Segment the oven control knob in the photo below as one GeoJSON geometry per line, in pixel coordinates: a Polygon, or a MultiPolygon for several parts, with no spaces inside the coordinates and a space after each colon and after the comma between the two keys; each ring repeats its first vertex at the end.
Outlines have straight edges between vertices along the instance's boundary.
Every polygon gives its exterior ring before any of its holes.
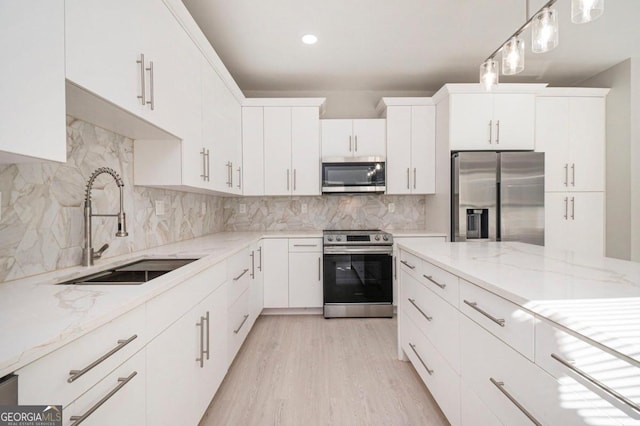
{"type": "Polygon", "coordinates": [[[337,236],[336,239],[337,242],[342,241],[342,237],[341,236],[337,236]]]}
{"type": "Polygon", "coordinates": [[[330,242],[333,241],[333,237],[332,236],[328,236],[327,240],[330,242]]]}
{"type": "Polygon", "coordinates": [[[389,239],[387,235],[384,235],[383,238],[384,241],[388,241],[388,239],[389,239]]]}
{"type": "Polygon", "coordinates": [[[375,238],[376,241],[379,241],[380,240],[380,236],[378,235],[376,235],[375,238]]]}

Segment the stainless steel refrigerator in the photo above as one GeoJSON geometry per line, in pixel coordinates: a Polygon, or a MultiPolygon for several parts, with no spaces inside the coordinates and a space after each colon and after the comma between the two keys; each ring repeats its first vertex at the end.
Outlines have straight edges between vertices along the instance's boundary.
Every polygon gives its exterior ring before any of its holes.
{"type": "Polygon", "coordinates": [[[452,155],[452,200],[451,241],[517,241],[544,246],[544,153],[530,152],[459,152],[452,155]]]}

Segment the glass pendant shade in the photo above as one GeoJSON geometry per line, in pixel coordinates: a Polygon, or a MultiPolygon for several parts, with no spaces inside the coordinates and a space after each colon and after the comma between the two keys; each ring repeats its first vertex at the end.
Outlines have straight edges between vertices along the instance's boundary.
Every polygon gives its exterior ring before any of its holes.
{"type": "Polygon", "coordinates": [[[572,22],[578,24],[591,22],[601,16],[604,10],[604,0],[571,0],[571,18],[572,22]]]}
{"type": "Polygon", "coordinates": [[[558,44],[558,26],[557,11],[553,9],[547,8],[534,17],[532,24],[532,51],[536,53],[541,53],[549,51],[555,48],[558,44]]]}
{"type": "Polygon", "coordinates": [[[499,80],[498,63],[496,60],[490,59],[483,63],[480,67],[480,82],[487,91],[490,91],[494,86],[498,84],[499,80]]]}
{"type": "Polygon", "coordinates": [[[513,75],[522,72],[524,69],[525,41],[521,38],[516,36],[509,40],[502,49],[502,71],[503,75],[513,75]]]}

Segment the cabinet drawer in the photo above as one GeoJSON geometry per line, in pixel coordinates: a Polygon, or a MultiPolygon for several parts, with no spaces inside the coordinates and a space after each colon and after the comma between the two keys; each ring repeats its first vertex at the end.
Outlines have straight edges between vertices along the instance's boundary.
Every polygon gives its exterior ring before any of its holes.
{"type": "Polygon", "coordinates": [[[229,305],[235,303],[239,296],[246,291],[249,287],[251,279],[250,273],[251,269],[251,260],[248,248],[247,248],[234,255],[227,260],[227,279],[229,283],[228,290],[228,299],[229,305]]]}
{"type": "Polygon", "coordinates": [[[460,422],[460,399],[459,394],[460,378],[451,368],[439,352],[424,335],[410,318],[405,318],[403,330],[404,335],[402,347],[405,353],[451,424],[457,426],[460,422]]]}
{"type": "Polygon", "coordinates": [[[82,396],[67,406],[63,407],[63,425],[70,425],[74,423],[71,419],[72,416],[87,416],[83,424],[88,425],[100,425],[109,426],[113,425],[132,426],[146,425],[145,384],[146,380],[145,361],[145,351],[142,350],[120,366],[82,396]],[[90,410],[94,407],[98,408],[89,414],[90,410]]]}
{"type": "Polygon", "coordinates": [[[412,275],[418,277],[421,275],[423,261],[418,257],[408,252],[401,250],[399,256],[400,270],[406,271],[412,275]]]}
{"type": "Polygon", "coordinates": [[[427,285],[433,291],[452,305],[458,308],[459,288],[459,278],[456,276],[432,264],[427,261],[423,261],[420,273],[422,279],[427,285]]]}
{"type": "Polygon", "coordinates": [[[534,316],[520,309],[517,305],[506,300],[464,280],[460,279],[460,290],[459,305],[462,312],[522,354],[533,361],[534,357],[534,316]]]}
{"type": "Polygon", "coordinates": [[[228,354],[228,363],[231,364],[233,362],[234,358],[249,332],[252,322],[250,316],[250,293],[247,289],[229,309],[228,314],[228,330],[227,334],[228,354]]]}
{"type": "Polygon", "coordinates": [[[289,252],[321,252],[323,242],[322,238],[293,238],[288,240],[289,242],[289,252]]]}
{"type": "Polygon", "coordinates": [[[553,376],[562,384],[565,391],[571,394],[580,396],[588,406],[599,406],[612,418],[625,425],[629,424],[640,425],[640,368],[560,329],[546,322],[538,322],[536,326],[536,337],[535,356],[536,364],[553,376]],[[580,374],[578,371],[584,373],[600,384],[627,399],[628,403],[606,391],[580,374]]]}
{"type": "Polygon", "coordinates": [[[408,317],[412,319],[421,332],[425,334],[434,346],[455,371],[459,373],[459,357],[460,353],[459,340],[459,311],[440,298],[403,270],[401,276],[402,293],[401,309],[408,317]]]}
{"type": "Polygon", "coordinates": [[[219,287],[225,281],[227,274],[227,269],[226,262],[221,262],[213,266],[188,279],[183,283],[164,293],[154,298],[147,303],[147,331],[149,338],[155,337],[188,311],[203,300],[206,296],[219,287]]]}
{"type": "Polygon", "coordinates": [[[531,425],[532,421],[524,414],[524,409],[542,425],[561,425],[565,426],[582,425],[612,425],[619,424],[603,410],[601,402],[596,399],[588,401],[584,399],[582,391],[562,381],[558,381],[543,370],[466,317],[461,317],[461,370],[463,380],[498,418],[504,425],[531,425]],[[514,401],[521,405],[522,409],[518,407],[514,401]]]}
{"type": "Polygon", "coordinates": [[[460,387],[461,391],[461,426],[476,426],[480,425],[485,426],[502,426],[502,424],[495,416],[478,396],[462,380],[460,387]]]}
{"type": "Polygon", "coordinates": [[[146,339],[144,326],[145,322],[145,307],[141,306],[59,349],[17,371],[19,378],[19,404],[24,405],[66,405],[78,397],[132,355],[143,347],[146,339]],[[71,375],[72,370],[79,372],[71,375]]]}

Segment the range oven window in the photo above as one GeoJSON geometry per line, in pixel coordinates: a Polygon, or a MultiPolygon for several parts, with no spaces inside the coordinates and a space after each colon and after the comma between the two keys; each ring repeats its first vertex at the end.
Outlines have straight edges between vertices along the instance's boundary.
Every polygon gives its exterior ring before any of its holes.
{"type": "Polygon", "coordinates": [[[393,298],[391,285],[392,281],[392,256],[388,254],[324,254],[324,303],[392,303],[393,298]]]}
{"type": "Polygon", "coordinates": [[[322,163],[322,184],[323,188],[340,187],[350,187],[385,186],[385,162],[342,162],[338,163],[322,163]]]}

